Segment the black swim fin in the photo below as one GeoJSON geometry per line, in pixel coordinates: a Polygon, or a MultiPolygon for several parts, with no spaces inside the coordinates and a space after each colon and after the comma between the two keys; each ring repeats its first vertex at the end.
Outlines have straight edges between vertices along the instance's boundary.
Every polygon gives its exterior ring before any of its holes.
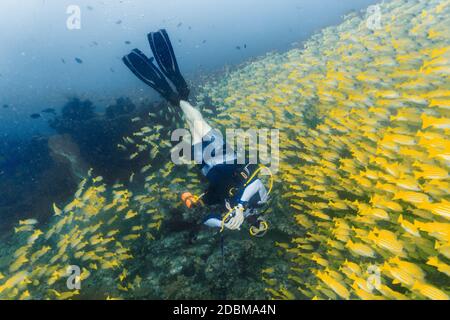
{"type": "Polygon", "coordinates": [[[157,32],[153,32],[148,34],[148,39],[153,53],[156,61],[159,67],[163,73],[174,85],[181,99],[187,101],[189,96],[190,91],[188,86],[180,71],[172,45],[168,35],[165,29],[162,29],[157,32]]]}
{"type": "Polygon", "coordinates": [[[172,88],[168,82],[164,75],[156,66],[153,62],[153,58],[149,59],[146,55],[139,50],[135,48],[131,53],[123,57],[123,61],[128,68],[141,80],[146,84],[161,94],[161,96],[175,106],[179,106],[180,99],[182,99],[172,88]]]}

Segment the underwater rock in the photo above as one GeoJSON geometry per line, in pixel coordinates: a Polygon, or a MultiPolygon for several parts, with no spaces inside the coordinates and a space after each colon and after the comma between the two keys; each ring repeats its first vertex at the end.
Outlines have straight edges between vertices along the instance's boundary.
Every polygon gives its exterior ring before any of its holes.
{"type": "Polygon", "coordinates": [[[56,130],[58,133],[63,134],[67,133],[74,136],[73,132],[74,133],[78,132],[84,128],[84,123],[89,120],[95,117],[95,107],[91,101],[87,100],[83,101],[77,98],[72,98],[65,104],[61,110],[61,115],[54,118],[48,121],[50,127],[56,130]]]}
{"type": "Polygon", "coordinates": [[[62,109],[61,114],[50,120],[48,124],[60,134],[69,134],[73,140],[78,146],[83,157],[94,169],[108,181],[115,181],[119,179],[128,179],[130,176],[130,171],[137,171],[141,162],[146,159],[137,159],[131,163],[125,156],[124,152],[118,146],[123,144],[123,138],[132,135],[139,125],[130,120],[137,117],[144,119],[149,119],[148,112],[155,106],[147,101],[138,107],[128,98],[118,98],[114,104],[107,107],[104,114],[99,114],[95,112],[96,108],[91,101],[75,98],[70,100],[62,109]]]}
{"type": "Polygon", "coordinates": [[[54,162],[51,158],[47,139],[43,137],[36,137],[28,141],[10,138],[4,139],[0,145],[0,155],[4,155],[3,159],[0,163],[0,169],[3,173],[0,179],[0,190],[2,190],[2,194],[0,198],[0,233],[7,233],[11,230],[12,226],[19,219],[36,218],[40,221],[45,222],[49,216],[48,210],[52,202],[64,200],[73,195],[74,189],[76,185],[70,173],[70,167],[64,164],[60,165],[54,162]]]}
{"type": "Polygon", "coordinates": [[[132,102],[130,98],[126,98],[122,97],[118,99],[117,99],[115,104],[107,107],[105,113],[106,117],[110,118],[110,119],[118,117],[124,115],[129,114],[136,110],[136,105],[132,102]]]}

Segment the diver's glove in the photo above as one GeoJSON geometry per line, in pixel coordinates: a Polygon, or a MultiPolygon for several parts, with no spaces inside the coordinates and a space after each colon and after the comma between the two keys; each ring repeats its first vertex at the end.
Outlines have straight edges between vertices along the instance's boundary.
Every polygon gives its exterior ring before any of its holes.
{"type": "Polygon", "coordinates": [[[242,225],[244,221],[244,207],[240,204],[234,208],[232,213],[231,214],[229,219],[224,223],[224,227],[230,230],[239,230],[242,225]]]}

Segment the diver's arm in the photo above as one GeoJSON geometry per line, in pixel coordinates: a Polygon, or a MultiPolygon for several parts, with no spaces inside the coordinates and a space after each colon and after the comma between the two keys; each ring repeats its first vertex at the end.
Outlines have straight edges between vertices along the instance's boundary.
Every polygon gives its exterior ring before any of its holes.
{"type": "MultiPolygon", "coordinates": [[[[222,226],[226,228],[232,230],[240,230],[245,218],[244,213],[249,203],[254,196],[259,196],[260,202],[259,200],[258,204],[266,203],[268,196],[267,190],[260,179],[257,179],[246,187],[241,198],[240,198],[239,202],[229,213],[229,219],[222,226]]],[[[206,225],[213,226],[218,226],[218,221],[213,219],[206,225]]]]}
{"type": "Polygon", "coordinates": [[[238,205],[233,209],[231,218],[223,225],[227,228],[231,230],[239,230],[244,221],[245,217],[244,213],[248,206],[251,200],[254,196],[258,195],[260,200],[257,204],[261,204],[267,202],[268,195],[267,191],[265,187],[260,179],[257,179],[246,187],[241,198],[240,199],[238,205]]]}

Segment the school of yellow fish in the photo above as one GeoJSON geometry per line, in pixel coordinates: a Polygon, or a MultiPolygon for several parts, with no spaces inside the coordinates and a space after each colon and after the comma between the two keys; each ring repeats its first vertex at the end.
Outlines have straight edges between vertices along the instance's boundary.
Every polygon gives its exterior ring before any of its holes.
{"type": "MultiPolygon", "coordinates": [[[[171,162],[165,164],[154,170],[152,175],[145,178],[145,189],[140,188],[140,193],[134,193],[122,183],[107,187],[102,177],[94,177],[91,170],[86,178],[81,181],[72,201],[64,206],[53,205],[53,216],[50,222],[38,229],[39,223],[36,219],[20,220],[14,231],[11,249],[6,258],[9,263],[0,265],[0,299],[110,299],[133,298],[133,290],[141,285],[142,277],[134,272],[130,272],[126,267],[134,261],[138,260],[146,241],[154,240],[163,222],[166,208],[170,208],[177,197],[177,193],[167,192],[168,181],[174,181],[171,162]],[[82,290],[75,290],[67,285],[72,272],[70,266],[79,266],[81,273],[74,278],[71,283],[80,285],[82,290]],[[104,279],[112,279],[113,287],[103,284],[104,279]],[[92,282],[84,280],[97,276],[92,282]],[[88,282],[90,289],[83,287],[88,282]]],[[[135,174],[130,174],[131,183],[135,174]]],[[[0,260],[5,261],[4,255],[0,260]]]]}
{"type": "MultiPolygon", "coordinates": [[[[204,86],[198,98],[210,97],[222,112],[214,121],[218,128],[280,128],[280,168],[275,189],[283,191],[276,206],[291,213],[298,225],[298,230],[291,243],[275,243],[283,251],[291,270],[285,282],[278,279],[273,268],[262,270],[262,280],[267,283],[267,292],[275,299],[450,299],[450,187],[448,174],[450,159],[450,0],[411,1],[402,0],[383,3],[379,6],[382,14],[380,29],[370,29],[364,16],[350,13],[339,26],[326,28],[307,42],[304,49],[294,49],[284,54],[273,53],[204,86]]],[[[276,216],[272,221],[276,226],[276,216]]]]}
{"type": "MultiPolygon", "coordinates": [[[[214,110],[200,104],[204,115],[220,114],[209,121],[219,128],[275,128],[280,130],[280,169],[276,177],[271,221],[275,229],[277,210],[290,213],[295,231],[291,243],[276,243],[290,268],[287,278],[281,280],[275,267],[261,270],[261,281],[267,284],[267,293],[275,299],[450,299],[450,206],[448,169],[450,157],[450,1],[412,1],[400,0],[381,4],[382,16],[381,30],[369,30],[364,17],[354,14],[348,15],[340,26],[327,28],[310,39],[303,49],[295,49],[283,54],[272,53],[204,86],[198,96],[199,102],[208,95],[215,106],[214,110]]],[[[143,277],[130,269],[130,262],[138,259],[145,242],[155,240],[167,210],[181,205],[178,194],[187,189],[199,195],[202,187],[192,165],[176,166],[170,161],[171,142],[161,126],[146,126],[116,146],[127,153],[131,161],[144,154],[149,154],[151,162],[139,172],[131,173],[127,183],[108,186],[92,172],[82,181],[72,201],[66,204],[54,204],[52,220],[44,226],[34,219],[20,221],[15,228],[10,252],[0,257],[0,299],[62,299],[93,298],[108,299],[133,298],[133,290],[141,285],[143,277]],[[79,264],[81,290],[67,289],[68,267],[79,264]],[[95,296],[97,285],[85,296],[84,282],[90,278],[100,282],[105,278],[113,279],[114,288],[106,286],[95,296]],[[143,177],[144,185],[133,189],[136,179],[143,177]]],[[[132,122],[143,121],[136,117],[132,122]]]]}

